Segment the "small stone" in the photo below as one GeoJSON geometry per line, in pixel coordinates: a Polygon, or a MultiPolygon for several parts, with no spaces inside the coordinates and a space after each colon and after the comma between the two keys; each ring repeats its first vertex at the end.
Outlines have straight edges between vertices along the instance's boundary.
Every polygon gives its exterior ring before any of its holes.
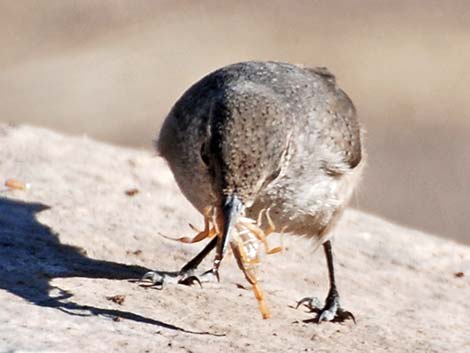
{"type": "Polygon", "coordinates": [[[126,295],[114,295],[116,296],[112,296],[106,297],[106,299],[111,301],[120,305],[123,305],[124,302],[126,297],[124,296],[126,295]]]}
{"type": "Polygon", "coordinates": [[[132,188],[125,191],[125,193],[126,195],[132,197],[130,196],[134,196],[139,193],[139,190],[136,188],[132,188]]]}

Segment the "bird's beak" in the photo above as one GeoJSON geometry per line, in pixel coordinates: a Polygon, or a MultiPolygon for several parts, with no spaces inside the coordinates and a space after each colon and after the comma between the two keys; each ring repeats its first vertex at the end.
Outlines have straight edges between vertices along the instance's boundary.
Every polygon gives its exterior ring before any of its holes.
{"type": "Polygon", "coordinates": [[[233,194],[226,197],[222,209],[223,223],[222,232],[218,240],[216,254],[214,262],[213,271],[219,280],[218,269],[223,257],[226,251],[231,236],[231,232],[234,226],[237,222],[238,216],[242,213],[244,209],[244,205],[236,195],[233,194]]]}

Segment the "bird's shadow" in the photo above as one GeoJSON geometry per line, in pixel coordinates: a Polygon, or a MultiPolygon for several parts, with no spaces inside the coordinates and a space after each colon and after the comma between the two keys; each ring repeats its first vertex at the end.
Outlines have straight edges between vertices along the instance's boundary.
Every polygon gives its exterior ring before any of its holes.
{"type": "Polygon", "coordinates": [[[0,288],[20,297],[35,305],[57,309],[72,315],[95,316],[102,316],[112,318],[120,318],[153,325],[172,330],[196,334],[211,334],[207,332],[191,331],[174,325],[127,311],[101,308],[88,305],[83,305],[72,300],[73,294],[62,289],[51,286],[50,281],[55,278],[75,277],[123,280],[129,280],[141,278],[149,269],[144,267],[88,258],[82,249],[61,243],[56,233],[49,227],[37,221],[36,214],[51,207],[40,203],[33,203],[0,197],[0,288]]]}

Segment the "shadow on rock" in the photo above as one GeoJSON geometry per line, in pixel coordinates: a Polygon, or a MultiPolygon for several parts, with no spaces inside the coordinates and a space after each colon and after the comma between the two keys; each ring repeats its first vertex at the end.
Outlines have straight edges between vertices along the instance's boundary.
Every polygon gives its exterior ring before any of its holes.
{"type": "Polygon", "coordinates": [[[113,279],[120,280],[141,278],[148,270],[147,268],[88,258],[80,248],[63,244],[59,240],[57,235],[50,228],[38,222],[36,218],[36,214],[51,207],[38,203],[29,203],[0,197],[0,288],[5,290],[39,306],[56,308],[73,315],[117,317],[144,323],[156,325],[164,328],[197,334],[206,334],[206,332],[199,332],[189,331],[179,327],[126,311],[99,308],[87,305],[81,305],[69,300],[74,295],[59,288],[51,286],[49,282],[52,278],[75,277],[113,279]]]}

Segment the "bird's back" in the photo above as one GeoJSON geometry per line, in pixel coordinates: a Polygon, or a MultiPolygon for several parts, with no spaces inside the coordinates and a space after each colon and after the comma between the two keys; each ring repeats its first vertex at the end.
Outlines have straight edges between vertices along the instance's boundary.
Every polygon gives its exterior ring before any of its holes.
{"type": "MultiPolygon", "coordinates": [[[[318,217],[319,210],[326,207],[335,208],[342,207],[346,201],[329,202],[340,197],[336,193],[345,188],[347,178],[361,161],[362,151],[359,126],[353,105],[345,93],[336,84],[334,77],[327,70],[304,68],[286,63],[266,62],[246,62],[228,66],[209,74],[191,87],[177,102],[164,123],[158,142],[158,148],[162,156],[167,159],[184,194],[200,210],[219,201],[220,193],[237,191],[243,195],[253,215],[262,208],[271,207],[280,227],[289,222],[293,231],[300,230],[295,224],[305,223],[305,217],[318,217]]],[[[329,223],[331,216],[322,218],[321,223],[329,223]]]]}

